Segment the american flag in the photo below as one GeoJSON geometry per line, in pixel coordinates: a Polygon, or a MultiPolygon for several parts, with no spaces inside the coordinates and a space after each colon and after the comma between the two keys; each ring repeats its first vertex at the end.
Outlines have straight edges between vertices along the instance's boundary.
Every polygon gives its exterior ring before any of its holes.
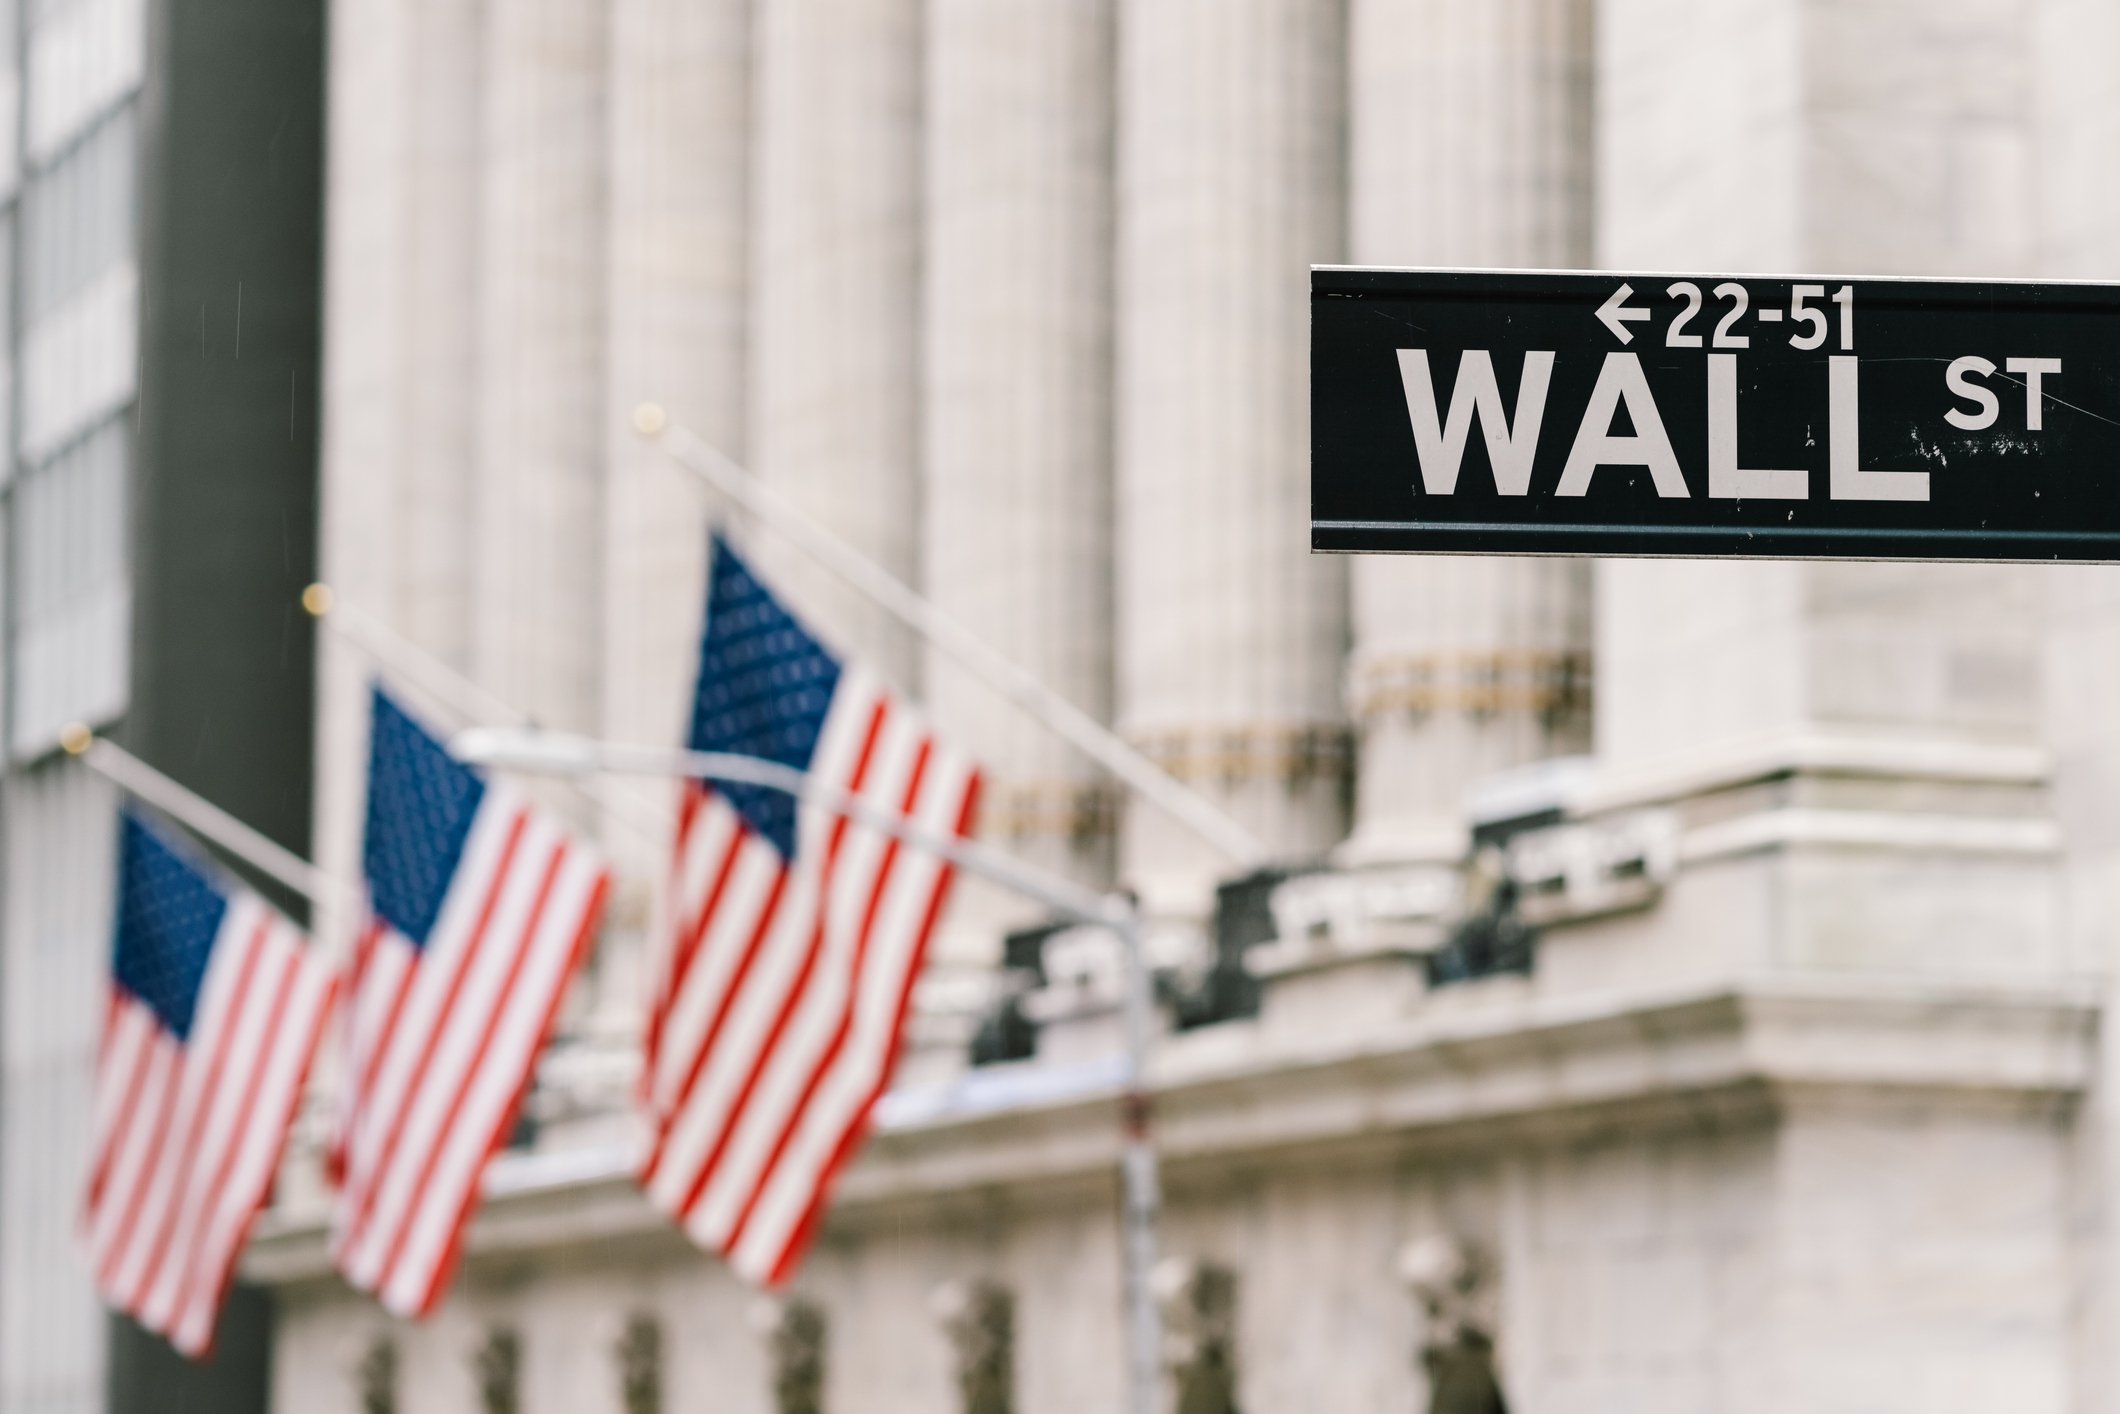
{"type": "Polygon", "coordinates": [[[452,1276],[488,1159],[508,1136],[563,994],[593,935],[610,880],[602,861],[550,817],[453,760],[397,703],[379,689],[374,693],[364,863],[370,914],[355,951],[348,1016],[348,1078],[339,1145],[340,1188],[333,1253],[347,1279],[400,1315],[424,1315],[438,1302],[452,1276]]]}
{"type": "Polygon", "coordinates": [[[225,1292],[255,1216],[267,1198],[334,992],[334,971],[310,951],[300,931],[249,890],[219,881],[129,811],[121,816],[113,977],[94,1100],[94,1145],[84,1221],[99,1289],[108,1302],[195,1359],[210,1350],[225,1292]]]}
{"type": "MultiPolygon", "coordinates": [[[[952,876],[946,862],[876,831],[762,788],[689,782],[683,793],[647,1030],[643,1093],[654,1136],[640,1179],[650,1199],[703,1247],[724,1252],[742,1276],[771,1285],[786,1279],[807,1244],[835,1175],[850,1157],[891,1072],[912,987],[952,876]]],[[[705,632],[689,740],[693,750],[741,753],[780,762],[938,834],[963,834],[971,820],[979,779],[970,761],[935,740],[922,720],[863,671],[829,654],[717,534],[712,544],[705,632]]]]}

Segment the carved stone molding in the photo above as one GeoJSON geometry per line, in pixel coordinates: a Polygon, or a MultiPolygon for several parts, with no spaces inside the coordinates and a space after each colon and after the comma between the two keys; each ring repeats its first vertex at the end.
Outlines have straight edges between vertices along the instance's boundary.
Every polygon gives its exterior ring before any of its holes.
{"type": "MultiPolygon", "coordinates": [[[[1457,1144],[1579,1132],[1579,1127],[1697,1125],[1707,1113],[1765,1114],[1795,1095],[1838,1093],[1930,1106],[2008,1106],[2053,1113],[2080,1099],[2094,1069],[2100,1000],[2090,984],[1793,975],[1578,996],[1545,996],[1501,978],[1464,1006],[1432,1005],[1378,1026],[1232,1049],[1214,1029],[1165,1043],[1151,1072],[1163,1155],[1174,1179],[1273,1151],[1433,1139],[1457,1144]]],[[[972,1085],[882,1121],[861,1162],[848,1172],[833,1213],[837,1225],[889,1222],[905,1203],[932,1203],[995,1183],[1103,1182],[1119,1160],[1110,1107],[1120,1085],[1115,1069],[1100,1061],[1030,1071],[1001,1096],[972,1085]]],[[[624,1235],[678,1238],[639,1196],[629,1145],[573,1153],[504,1156],[495,1164],[471,1242],[471,1261],[624,1235]]],[[[249,1279],[278,1285],[331,1281],[327,1206],[269,1212],[244,1263],[249,1279]]]]}
{"type": "Polygon", "coordinates": [[[1498,1335],[1498,1286],[1494,1264],[1480,1245],[1455,1236],[1435,1233],[1409,1241],[1399,1252],[1397,1272],[1413,1298],[1420,1304],[1424,1318],[1423,1344],[1454,1343],[1469,1332],[1491,1341],[1498,1335]]]}
{"type": "Polygon", "coordinates": [[[828,1323],[822,1307],[805,1297],[773,1298],[759,1304],[757,1322],[767,1340],[775,1414],[823,1414],[827,1349],[828,1323]]]}
{"type": "Polygon", "coordinates": [[[1002,780],[988,785],[982,792],[977,824],[978,834],[983,838],[1015,840],[1055,838],[1081,843],[1113,837],[1117,832],[1121,801],[1121,792],[1104,783],[1058,780],[1002,780]]]}
{"type": "Polygon", "coordinates": [[[1550,720],[1588,712],[1591,698],[1591,659],[1585,651],[1530,649],[1377,653],[1358,660],[1349,672],[1349,705],[1356,717],[1364,722],[1386,715],[1461,712],[1481,717],[1526,712],[1550,720]]]}
{"type": "Polygon", "coordinates": [[[1438,1232],[1410,1242],[1400,1251],[1398,1272],[1422,1311],[1423,1325],[1417,1358],[1429,1385],[1429,1414],[1503,1414],[1506,1409],[1496,1355],[1499,1320],[1498,1282],[1493,1262],[1479,1245],[1438,1232]]]}
{"type": "Polygon", "coordinates": [[[659,1319],[648,1312],[635,1312],[627,1318],[612,1351],[624,1414],[661,1414],[663,1407],[663,1332],[659,1319]]]}
{"type": "Polygon", "coordinates": [[[1220,1263],[1173,1257],[1160,1262],[1151,1277],[1162,1309],[1165,1335],[1164,1359],[1174,1385],[1176,1414],[1238,1414],[1237,1324],[1239,1283],[1236,1272],[1220,1263]]]}
{"type": "Polygon", "coordinates": [[[1228,785],[1260,779],[1295,785],[1321,779],[1345,780],[1353,763],[1352,733],[1341,724],[1316,722],[1215,727],[1172,728],[1131,733],[1136,747],[1172,776],[1189,783],[1212,782],[1228,785]]]}
{"type": "Polygon", "coordinates": [[[353,1377],[360,1414],[396,1414],[399,1359],[396,1342],[385,1334],[372,1341],[354,1367],[353,1377]]]}
{"type": "Polygon", "coordinates": [[[991,1280],[948,1281],[935,1291],[931,1305],[952,1349],[954,1373],[963,1414],[1012,1414],[1014,1403],[1015,1304],[1012,1292],[991,1280]]]}
{"type": "Polygon", "coordinates": [[[498,1326],[490,1329],[471,1359],[481,1414],[520,1414],[521,1343],[519,1334],[510,1327],[498,1326]]]}

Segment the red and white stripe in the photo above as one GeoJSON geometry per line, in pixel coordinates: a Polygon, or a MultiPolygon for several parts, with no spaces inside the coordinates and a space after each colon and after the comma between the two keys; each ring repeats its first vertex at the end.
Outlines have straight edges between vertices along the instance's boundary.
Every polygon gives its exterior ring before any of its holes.
{"type": "MultiPolygon", "coordinates": [[[[724,1252],[746,1278],[773,1285],[787,1277],[807,1243],[833,1179],[850,1156],[896,1060],[904,1013],[953,872],[941,858],[819,808],[802,807],[793,864],[746,827],[724,796],[694,783],[683,798],[649,1021],[642,1095],[655,1133],[640,1179],[650,1199],[703,1247],[724,1252]]],[[[841,678],[812,759],[812,776],[938,835],[962,835],[970,826],[979,780],[969,759],[934,740],[921,718],[851,667],[841,678]]]]}
{"type": "Polygon", "coordinates": [[[222,1302],[250,1227],[270,1191],[307,1072],[328,1015],[335,982],[332,969],[309,951],[301,932],[254,895],[240,891],[230,899],[202,980],[190,1036],[181,1042],[142,1001],[114,985],[97,1077],[86,1229],[98,1287],[105,1299],[190,1357],[210,1350],[222,1302]]]}
{"type": "Polygon", "coordinates": [[[487,1162],[507,1138],[565,991],[591,940],[610,882],[602,860],[549,817],[498,787],[488,787],[468,835],[456,872],[424,950],[378,920],[366,932],[356,953],[348,1012],[348,1096],[340,1143],[341,1187],[333,1256],[349,1281],[400,1315],[423,1316],[439,1301],[453,1273],[487,1162]]]}

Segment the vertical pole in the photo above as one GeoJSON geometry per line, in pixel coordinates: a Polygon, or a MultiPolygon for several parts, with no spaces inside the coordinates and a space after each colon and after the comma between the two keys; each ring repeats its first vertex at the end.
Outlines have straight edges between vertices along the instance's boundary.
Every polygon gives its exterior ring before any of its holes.
{"type": "MultiPolygon", "coordinates": [[[[498,722],[527,729],[537,726],[532,714],[498,697],[383,622],[338,597],[331,586],[318,581],[304,589],[300,601],[305,611],[359,653],[372,668],[390,674],[472,722],[498,722]]],[[[669,826],[661,807],[634,794],[607,800],[576,784],[573,788],[591,809],[604,808],[608,818],[624,825],[644,844],[660,844],[669,826]]]]}
{"type": "Polygon", "coordinates": [[[635,425],[642,435],[657,441],[671,457],[979,679],[1110,772],[1127,787],[1233,861],[1248,866],[1262,863],[1270,854],[1265,845],[1223,809],[1169,774],[1128,742],[943,613],[904,582],[824,529],[737,462],[684,428],[670,426],[661,406],[645,403],[635,411],[635,425]]]}
{"type": "Polygon", "coordinates": [[[1152,1115],[1147,1070],[1153,1027],[1153,981],[1145,950],[1139,909],[1135,908],[1116,930],[1124,952],[1125,980],[1125,1068],[1122,1145],[1123,1239],[1129,1414],[1156,1414],[1159,1404],[1162,1331],[1151,1277],[1157,1260],[1157,1228],[1161,1203],[1158,1159],[1151,1132],[1152,1115]]]}
{"type": "Polygon", "coordinates": [[[1159,1406],[1162,1337],[1160,1312],[1153,1288],[1160,1203],[1158,1163],[1151,1133],[1148,1062],[1154,1034],[1153,984],[1138,904],[1117,896],[1099,897],[1062,877],[1016,861],[976,841],[932,835],[911,822],[781,764],[735,754],[617,745],[564,734],[499,730],[465,731],[449,744],[453,755],[474,763],[567,776],[596,772],[664,774],[747,783],[782,791],[940,857],[1082,922],[1112,929],[1123,953],[1122,1234],[1127,1414],[1155,1414],[1159,1406]]]}
{"type": "Polygon", "coordinates": [[[97,738],[84,724],[69,724],[62,733],[62,748],[124,791],[150,805],[313,904],[347,904],[357,899],[356,892],[247,824],[108,740],[97,738]]]}

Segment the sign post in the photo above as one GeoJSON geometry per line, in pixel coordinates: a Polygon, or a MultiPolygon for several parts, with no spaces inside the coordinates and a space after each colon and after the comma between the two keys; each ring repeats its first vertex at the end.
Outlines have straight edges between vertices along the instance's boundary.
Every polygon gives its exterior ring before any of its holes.
{"type": "Polygon", "coordinates": [[[1318,267],[1312,273],[1312,544],[1314,550],[1777,558],[2120,561],[2120,286],[1895,279],[1396,270],[1318,267]]]}

